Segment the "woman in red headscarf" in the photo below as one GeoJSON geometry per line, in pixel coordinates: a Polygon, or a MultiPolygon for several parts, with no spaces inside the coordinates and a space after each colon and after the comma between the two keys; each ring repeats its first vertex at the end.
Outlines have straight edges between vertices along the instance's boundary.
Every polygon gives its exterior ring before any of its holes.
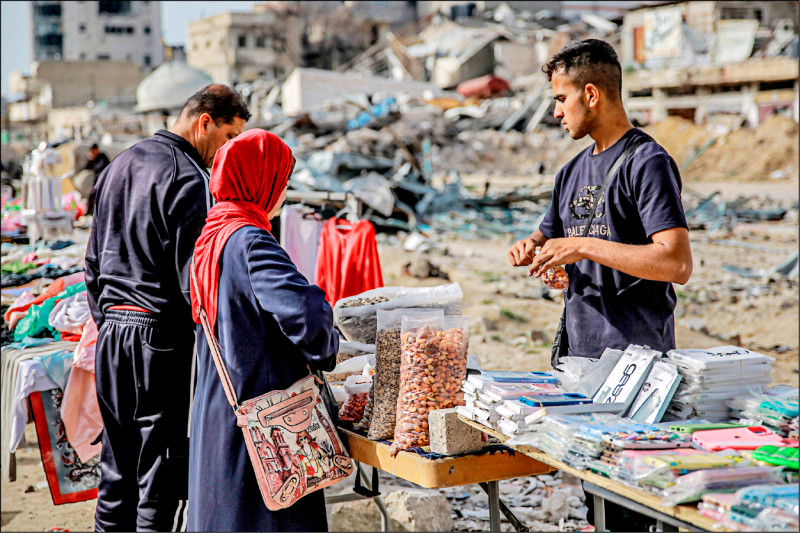
{"type": "MultiPolygon", "coordinates": [[[[253,398],[274,390],[283,390],[308,374],[307,364],[314,370],[332,370],[338,348],[338,337],[333,328],[332,310],[320,288],[308,283],[270,232],[270,221],[285,200],[287,183],[295,162],[290,150],[275,134],[254,128],[227,142],[216,154],[211,175],[210,190],[217,203],[209,212],[206,224],[196,244],[194,260],[199,289],[191,292],[193,313],[202,304],[218,342],[230,379],[240,400],[253,398]]],[[[201,326],[197,329],[198,377],[191,418],[188,529],[192,531],[327,531],[327,523],[323,491],[310,493],[285,510],[269,511],[263,503],[242,435],[226,397],[201,326]]]]}

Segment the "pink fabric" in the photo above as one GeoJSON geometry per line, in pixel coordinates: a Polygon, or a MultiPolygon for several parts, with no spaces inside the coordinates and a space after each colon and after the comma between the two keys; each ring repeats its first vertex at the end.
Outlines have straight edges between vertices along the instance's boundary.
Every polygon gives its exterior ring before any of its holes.
{"type": "Polygon", "coordinates": [[[95,351],[98,334],[98,330],[96,324],[91,316],[84,326],[82,335],[74,353],[73,362],[74,369],[79,368],[94,374],[95,351]]]}
{"type": "Polygon", "coordinates": [[[101,452],[101,444],[91,445],[103,429],[103,423],[97,399],[95,380],[94,374],[76,365],[71,371],[62,402],[60,412],[68,441],[75,450],[81,461],[85,463],[101,452]]]}

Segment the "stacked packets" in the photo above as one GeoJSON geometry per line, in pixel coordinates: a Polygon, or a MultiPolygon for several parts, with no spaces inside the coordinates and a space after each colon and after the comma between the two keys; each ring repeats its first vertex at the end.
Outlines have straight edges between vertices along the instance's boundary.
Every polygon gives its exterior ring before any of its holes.
{"type": "Polygon", "coordinates": [[[540,408],[521,403],[520,396],[543,394],[562,394],[561,390],[556,387],[557,378],[545,372],[482,371],[482,373],[469,375],[462,385],[466,405],[457,407],[457,412],[464,417],[511,436],[524,426],[524,418],[540,408]],[[503,429],[502,422],[514,426],[503,429]]]}
{"type": "Polygon", "coordinates": [[[677,368],[683,380],[666,412],[671,420],[682,420],[699,417],[712,422],[727,421],[731,414],[727,402],[748,392],[749,390],[769,384],[771,380],[770,375],[775,359],[746,349],[732,346],[726,346],[708,349],[681,349],[668,352],[668,358],[677,368]]]}
{"type": "Polygon", "coordinates": [[[537,434],[537,446],[546,453],[574,467],[582,469],[589,467],[595,460],[605,454],[609,457],[629,449],[652,449],[675,448],[682,446],[690,446],[690,441],[684,437],[673,432],[661,429],[654,425],[637,423],[606,413],[579,415],[557,415],[548,417],[541,425],[537,434]]]}
{"type": "Polygon", "coordinates": [[[762,484],[739,489],[734,494],[710,493],[703,495],[702,500],[697,506],[700,513],[713,519],[731,530],[748,531],[797,531],[800,524],[798,509],[798,485],[762,484]]]}
{"type": "Polygon", "coordinates": [[[748,395],[736,397],[728,402],[732,418],[738,418],[740,423],[748,424],[754,426],[765,425],[784,438],[790,435],[792,421],[796,420],[800,411],[798,401],[798,388],[785,385],[780,385],[760,391],[753,391],[748,395]]]}

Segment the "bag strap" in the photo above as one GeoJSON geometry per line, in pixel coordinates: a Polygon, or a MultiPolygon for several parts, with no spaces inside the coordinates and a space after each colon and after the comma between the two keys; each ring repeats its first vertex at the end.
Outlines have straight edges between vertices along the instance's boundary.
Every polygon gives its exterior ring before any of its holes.
{"type": "Polygon", "coordinates": [[[649,141],[646,139],[642,139],[634,142],[623,151],[609,170],[597,195],[593,197],[593,200],[589,215],[589,219],[581,235],[583,237],[587,236],[596,213],[596,209],[603,198],[606,189],[612,179],[622,165],[633,152],[640,146],[649,141]]]}
{"type": "Polygon", "coordinates": [[[206,313],[200,302],[200,293],[195,271],[195,266],[194,259],[192,259],[191,268],[191,279],[198,297],[198,305],[196,311],[204,331],[217,371],[219,375],[227,398],[235,413],[238,413],[239,409],[238,399],[226,368],[222,359],[218,344],[211,330],[206,313]]]}

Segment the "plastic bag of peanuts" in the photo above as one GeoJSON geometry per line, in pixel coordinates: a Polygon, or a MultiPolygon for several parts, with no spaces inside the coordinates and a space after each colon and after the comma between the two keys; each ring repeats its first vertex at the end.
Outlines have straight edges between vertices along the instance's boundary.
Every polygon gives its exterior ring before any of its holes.
{"type": "Polygon", "coordinates": [[[402,321],[404,317],[416,320],[444,319],[445,315],[443,309],[426,309],[403,308],[392,310],[377,310],[376,371],[374,378],[374,401],[372,419],[369,426],[368,439],[373,440],[381,440],[392,439],[395,433],[398,399],[401,381],[400,372],[402,348],[401,337],[402,321]]]}
{"type": "Polygon", "coordinates": [[[395,431],[390,453],[394,457],[403,449],[426,446],[429,442],[428,413],[433,410],[453,407],[464,404],[460,387],[467,374],[468,318],[458,316],[446,316],[441,319],[415,319],[403,316],[401,329],[402,347],[400,374],[400,389],[397,406],[395,431]]]}
{"type": "Polygon", "coordinates": [[[347,397],[339,412],[339,420],[347,422],[357,422],[362,419],[367,402],[369,391],[372,385],[372,377],[363,375],[355,375],[347,378],[344,386],[347,397]]]}

